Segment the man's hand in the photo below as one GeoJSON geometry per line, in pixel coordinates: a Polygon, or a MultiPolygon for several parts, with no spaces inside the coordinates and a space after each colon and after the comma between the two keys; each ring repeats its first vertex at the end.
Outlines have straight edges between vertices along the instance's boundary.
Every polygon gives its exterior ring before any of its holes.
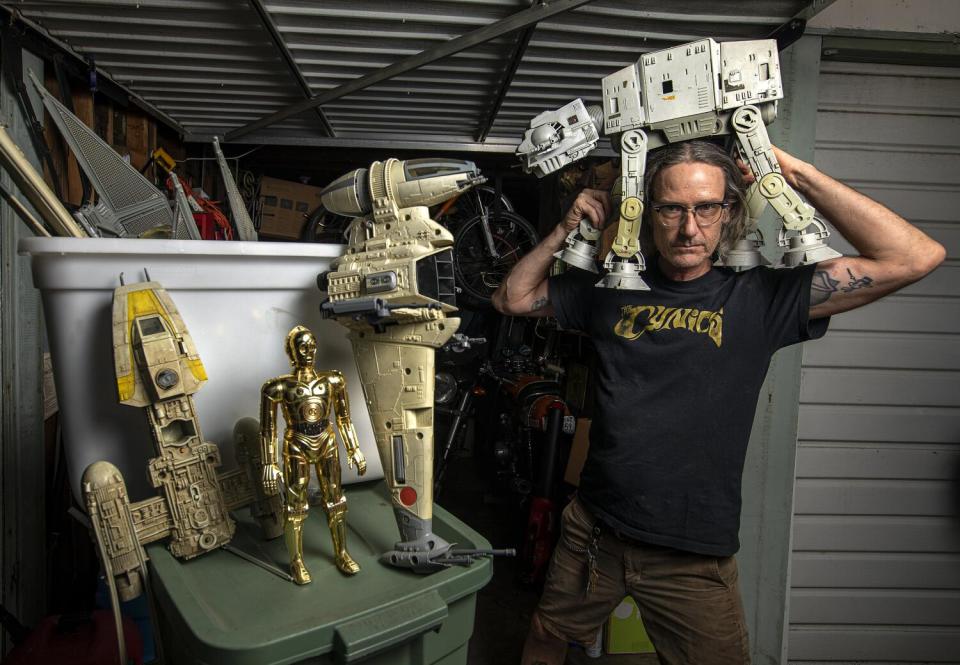
{"type": "Polygon", "coordinates": [[[795,157],[775,146],[771,146],[775,156],[780,166],[781,172],[784,177],[793,189],[799,191],[803,190],[802,174],[804,170],[811,168],[810,164],[795,157]]]}
{"type": "Polygon", "coordinates": [[[267,496],[273,496],[280,494],[280,485],[283,480],[283,475],[279,468],[276,464],[268,464],[263,467],[262,476],[262,484],[264,491],[267,496]]]}
{"type": "Polygon", "coordinates": [[[578,195],[560,223],[516,263],[492,297],[493,305],[499,312],[513,316],[531,316],[542,317],[554,315],[554,310],[549,300],[547,277],[557,251],[562,250],[570,233],[578,228],[584,219],[594,228],[602,230],[612,210],[610,196],[605,190],[585,189],[578,195]]]}
{"type": "MultiPolygon", "coordinates": [[[[793,189],[799,190],[801,183],[801,172],[805,169],[811,168],[811,165],[797,158],[773,145],[770,145],[780,167],[781,173],[793,189]]],[[[749,165],[741,159],[737,159],[736,162],[743,175],[745,185],[748,186],[755,182],[756,178],[750,169],[749,165]]]]}
{"type": "Polygon", "coordinates": [[[611,212],[612,206],[609,193],[603,190],[591,189],[584,189],[576,198],[564,217],[561,224],[568,233],[578,228],[582,219],[587,219],[594,228],[601,230],[605,227],[611,212]]]}
{"type": "Polygon", "coordinates": [[[348,457],[348,467],[352,468],[356,463],[358,475],[364,475],[366,471],[367,465],[363,454],[359,447],[351,452],[348,457]]]}

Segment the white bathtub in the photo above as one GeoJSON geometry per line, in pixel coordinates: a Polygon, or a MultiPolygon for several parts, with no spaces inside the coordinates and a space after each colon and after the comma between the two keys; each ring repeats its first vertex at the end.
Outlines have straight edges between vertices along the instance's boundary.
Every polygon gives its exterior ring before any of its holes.
{"type": "MultiPolygon", "coordinates": [[[[317,368],[343,370],[348,380],[352,417],[369,467],[363,480],[381,478],[383,474],[352,353],[343,328],[319,316],[322,297],[315,279],[342,250],[340,245],[250,242],[108,239],[30,238],[21,240],[18,251],[31,257],[34,284],[41,292],[61,413],[66,459],[74,495],[79,500],[80,477],[89,463],[103,459],[116,464],[123,474],[133,501],[156,494],[146,477],[146,460],[155,455],[143,409],[118,404],[112,357],[111,320],[112,293],[122,273],[127,284],[149,279],[161,283],[169,292],[194,340],[210,379],[194,397],[204,439],[219,444],[225,469],[235,467],[232,442],[233,424],[243,416],[259,417],[259,388],[266,379],[288,372],[290,367],[282,345],[288,331],[296,324],[306,325],[318,336],[317,368]]],[[[358,481],[354,470],[347,469],[341,447],[344,482],[358,481]]]]}

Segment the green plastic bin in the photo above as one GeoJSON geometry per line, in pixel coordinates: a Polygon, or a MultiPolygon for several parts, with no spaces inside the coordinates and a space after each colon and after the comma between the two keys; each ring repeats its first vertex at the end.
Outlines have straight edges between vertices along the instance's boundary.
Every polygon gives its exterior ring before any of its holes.
{"type": "MultiPolygon", "coordinates": [[[[254,665],[301,663],[363,663],[367,665],[466,665],[467,644],[473,630],[476,594],[492,577],[492,562],[483,558],[466,567],[454,567],[426,576],[388,567],[377,559],[398,540],[398,532],[382,480],[348,487],[348,549],[362,569],[355,577],[345,577],[335,568],[329,532],[322,508],[312,508],[304,527],[304,554],[313,582],[300,587],[223,549],[187,562],[178,561],[159,543],[148,547],[164,661],[168,665],[207,664],[254,665]]],[[[256,526],[242,515],[233,544],[286,570],[288,561],[283,539],[263,541],[256,526]]],[[[488,541],[440,507],[434,506],[434,533],[462,547],[490,548],[488,541]]]]}

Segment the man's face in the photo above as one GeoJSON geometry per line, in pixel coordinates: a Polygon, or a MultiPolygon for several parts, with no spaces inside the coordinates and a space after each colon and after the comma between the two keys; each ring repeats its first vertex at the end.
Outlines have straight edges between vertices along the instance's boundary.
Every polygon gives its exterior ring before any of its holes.
{"type": "MultiPolygon", "coordinates": [[[[710,270],[712,263],[711,258],[719,243],[723,226],[730,217],[725,209],[721,214],[720,221],[703,229],[699,226],[695,215],[690,211],[684,212],[676,228],[668,228],[663,225],[657,212],[651,209],[650,222],[653,228],[653,239],[660,256],[660,267],[668,277],[677,280],[690,280],[705,274],[710,270]]],[[[724,201],[725,187],[724,173],[719,167],[697,162],[676,164],[661,171],[650,193],[650,205],[675,204],[690,208],[699,204],[724,201]]]]}
{"type": "Polygon", "coordinates": [[[311,333],[303,332],[298,335],[294,341],[294,345],[296,358],[295,358],[297,366],[305,366],[312,365],[314,361],[316,352],[316,342],[311,333]]]}

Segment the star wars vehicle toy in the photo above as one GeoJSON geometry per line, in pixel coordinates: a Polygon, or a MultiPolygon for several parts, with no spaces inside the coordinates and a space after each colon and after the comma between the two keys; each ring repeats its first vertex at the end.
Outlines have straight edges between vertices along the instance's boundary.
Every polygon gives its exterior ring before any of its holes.
{"type": "MultiPolygon", "coordinates": [[[[782,221],[778,244],[785,248],[783,264],[793,266],[840,256],[825,244],[830,231],[783,178],[764,126],[776,118],[776,102],[784,96],[775,40],[742,41],[719,43],[710,38],[643,55],[637,62],[602,79],[603,107],[586,107],[580,99],[534,117],[517,151],[526,171],[542,177],[586,156],[597,144],[601,129],[621,154],[619,222],[616,238],[603,264],[607,272],[596,286],[624,289],[647,290],[640,274],[646,267],[638,240],[644,205],[643,182],[647,152],[668,143],[720,136],[732,136],[737,150],[756,178],[747,199],[751,223],[746,237],[723,258],[725,265],[746,270],[763,262],[759,250],[764,241],[755,221],[769,202],[782,221]]],[[[557,256],[566,262],[595,273],[596,244],[601,233],[585,221],[568,236],[565,249],[557,256]]]]}
{"type": "Polygon", "coordinates": [[[435,350],[454,339],[461,319],[451,316],[457,311],[451,248],[454,238],[448,230],[430,218],[428,208],[485,181],[472,162],[438,158],[401,161],[392,158],[351,172],[331,183],[322,194],[323,206],[337,214],[356,217],[349,228],[347,252],[332,263],[332,270],[321,277],[321,287],[329,295],[321,310],[348,328],[401,538],[394,548],[380,559],[389,564],[426,573],[455,564],[467,564],[477,556],[495,554],[499,551],[458,550],[432,532],[435,350]]]}
{"type": "Polygon", "coordinates": [[[113,301],[113,349],[119,403],[144,408],[157,454],[147,465],[151,483],[162,494],[131,504],[122,475],[114,465],[106,461],[95,462],[86,469],[82,478],[82,491],[105,571],[115,614],[119,618],[118,598],[125,601],[141,595],[147,575],[145,544],[167,539],[170,552],[181,559],[190,559],[227,544],[236,530],[228,511],[249,505],[268,539],[282,534],[280,497],[266,497],[259,483],[262,465],[257,444],[238,447],[237,456],[241,467],[221,474],[219,447],[203,438],[192,397],[208,378],[192,338],[169,295],[158,282],[146,282],[116,288],[113,301]]]}

